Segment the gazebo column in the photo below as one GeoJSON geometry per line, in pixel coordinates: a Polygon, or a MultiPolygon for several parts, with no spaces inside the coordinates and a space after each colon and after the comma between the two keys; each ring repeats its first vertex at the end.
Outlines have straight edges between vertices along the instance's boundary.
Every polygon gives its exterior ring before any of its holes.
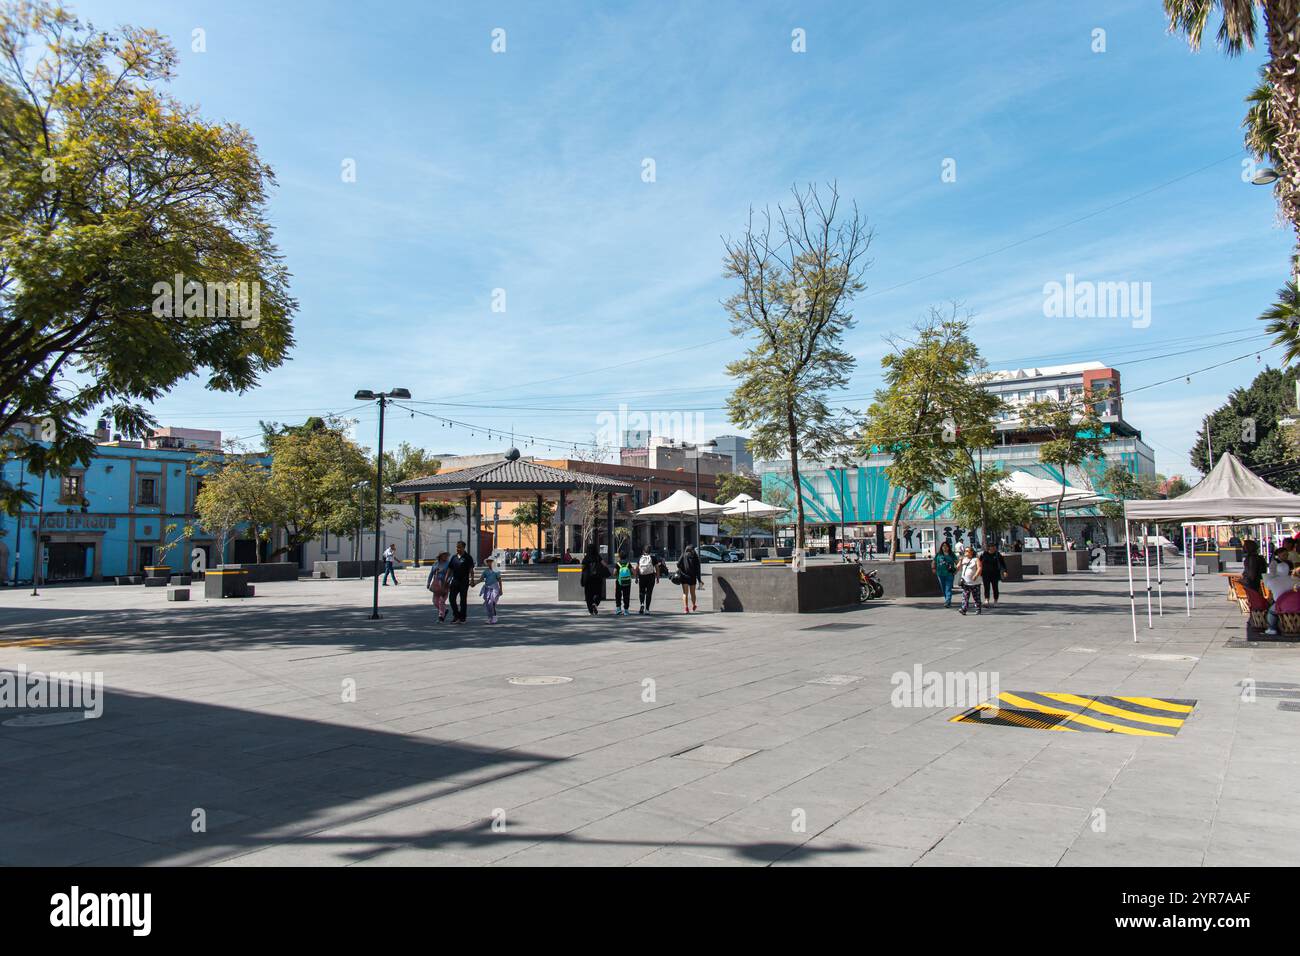
{"type": "Polygon", "coordinates": [[[473,538],[471,555],[473,555],[476,565],[482,563],[481,546],[482,502],[482,490],[476,490],[474,495],[473,538]]]}
{"type": "Polygon", "coordinates": [[[613,496],[612,492],[607,492],[606,497],[606,533],[607,555],[608,559],[612,561],[614,557],[614,535],[613,512],[613,496]]]}
{"type": "Polygon", "coordinates": [[[536,496],[537,536],[537,552],[539,559],[543,551],[543,497],[539,492],[536,496]]]}
{"type": "Polygon", "coordinates": [[[420,526],[420,512],[421,496],[418,492],[415,497],[414,518],[415,541],[414,544],[414,562],[417,569],[420,565],[421,551],[420,526]]]}
{"type": "Polygon", "coordinates": [[[475,547],[473,543],[472,526],[472,500],[471,495],[467,492],[465,496],[466,522],[466,539],[465,541],[467,552],[473,555],[475,547]]]}
{"type": "Polygon", "coordinates": [[[559,493],[558,516],[558,532],[557,551],[562,555],[569,550],[568,541],[568,527],[566,521],[566,491],[562,488],[559,493]]]}

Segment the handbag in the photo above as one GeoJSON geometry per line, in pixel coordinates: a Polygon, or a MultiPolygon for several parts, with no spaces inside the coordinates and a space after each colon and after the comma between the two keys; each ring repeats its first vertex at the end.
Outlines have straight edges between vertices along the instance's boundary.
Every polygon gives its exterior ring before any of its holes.
{"type": "Polygon", "coordinates": [[[675,585],[680,585],[683,580],[681,573],[677,571],[672,571],[669,575],[670,582],[675,585]]]}

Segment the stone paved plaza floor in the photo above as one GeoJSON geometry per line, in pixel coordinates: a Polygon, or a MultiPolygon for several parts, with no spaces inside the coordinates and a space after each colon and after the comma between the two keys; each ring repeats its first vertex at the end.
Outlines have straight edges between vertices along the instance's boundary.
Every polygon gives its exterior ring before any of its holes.
{"type": "Polygon", "coordinates": [[[94,586],[0,591],[0,669],[102,672],[107,694],[102,717],[60,726],[0,726],[0,863],[11,865],[922,865],[1279,865],[1299,862],[1300,714],[1281,706],[1285,690],[1243,701],[1240,681],[1300,685],[1300,646],[1241,647],[1243,618],[1205,578],[1190,621],[1183,613],[1181,578],[1166,593],[1166,615],[1132,644],[1125,582],[1113,571],[1007,584],[1000,608],[964,618],[933,600],[888,601],[840,613],[798,616],[680,613],[671,587],[662,587],[653,617],[589,617],[580,606],[556,604],[553,582],[508,580],[499,625],[488,626],[474,603],[467,626],[436,625],[426,592],[416,586],[382,588],[385,618],[368,622],[369,581],[260,584],[254,599],[167,604],[158,589],[94,586]],[[994,671],[1002,689],[1196,699],[1195,709],[1175,738],[1060,732],[948,722],[961,708],[891,706],[892,674],[926,671],[994,671]],[[513,685],[518,676],[568,676],[561,684],[513,685]],[[191,827],[199,808],[207,831],[191,827]]]}

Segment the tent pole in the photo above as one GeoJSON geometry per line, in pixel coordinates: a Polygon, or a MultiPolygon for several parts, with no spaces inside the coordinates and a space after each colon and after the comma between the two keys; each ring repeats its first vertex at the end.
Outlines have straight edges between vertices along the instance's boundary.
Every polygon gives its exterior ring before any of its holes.
{"type": "Polygon", "coordinates": [[[1144,521],[1142,528],[1143,549],[1144,553],[1143,557],[1145,569],[1146,587],[1146,597],[1148,616],[1148,628],[1153,628],[1151,591],[1150,568],[1148,538],[1148,525],[1144,521]]]}
{"type": "Polygon", "coordinates": [[[1133,579],[1133,574],[1129,522],[1125,516],[1125,552],[1130,596],[1132,629],[1134,643],[1138,642],[1136,618],[1136,606],[1133,579]]]}
{"type": "MultiPolygon", "coordinates": [[[[1157,543],[1157,588],[1159,615],[1163,618],[1163,595],[1162,578],[1163,556],[1163,546],[1157,543]]],[[[1157,532],[1156,537],[1158,542],[1162,539],[1158,522],[1157,521],[1157,532]]]]}
{"type": "Polygon", "coordinates": [[[1182,533],[1184,582],[1185,592],[1185,602],[1186,614],[1190,619],[1190,589],[1188,571],[1188,538],[1185,524],[1181,529],[1182,533]]]}

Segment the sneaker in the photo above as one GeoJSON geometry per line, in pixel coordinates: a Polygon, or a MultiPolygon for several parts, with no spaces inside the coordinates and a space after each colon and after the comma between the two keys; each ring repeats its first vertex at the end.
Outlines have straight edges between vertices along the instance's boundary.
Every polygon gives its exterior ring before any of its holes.
{"type": "Polygon", "coordinates": [[[692,608],[690,609],[694,612],[698,612],[698,605],[696,604],[692,604],[692,608]]]}
{"type": "Polygon", "coordinates": [[[982,608],[977,608],[976,612],[977,616],[981,615],[982,613],[982,608]]]}
{"type": "Polygon", "coordinates": [[[967,612],[966,609],[960,608],[958,608],[960,614],[964,616],[968,613],[967,612]]]}
{"type": "Polygon", "coordinates": [[[1267,635],[1274,636],[1278,634],[1278,630],[1270,628],[1263,632],[1267,635]]]}

